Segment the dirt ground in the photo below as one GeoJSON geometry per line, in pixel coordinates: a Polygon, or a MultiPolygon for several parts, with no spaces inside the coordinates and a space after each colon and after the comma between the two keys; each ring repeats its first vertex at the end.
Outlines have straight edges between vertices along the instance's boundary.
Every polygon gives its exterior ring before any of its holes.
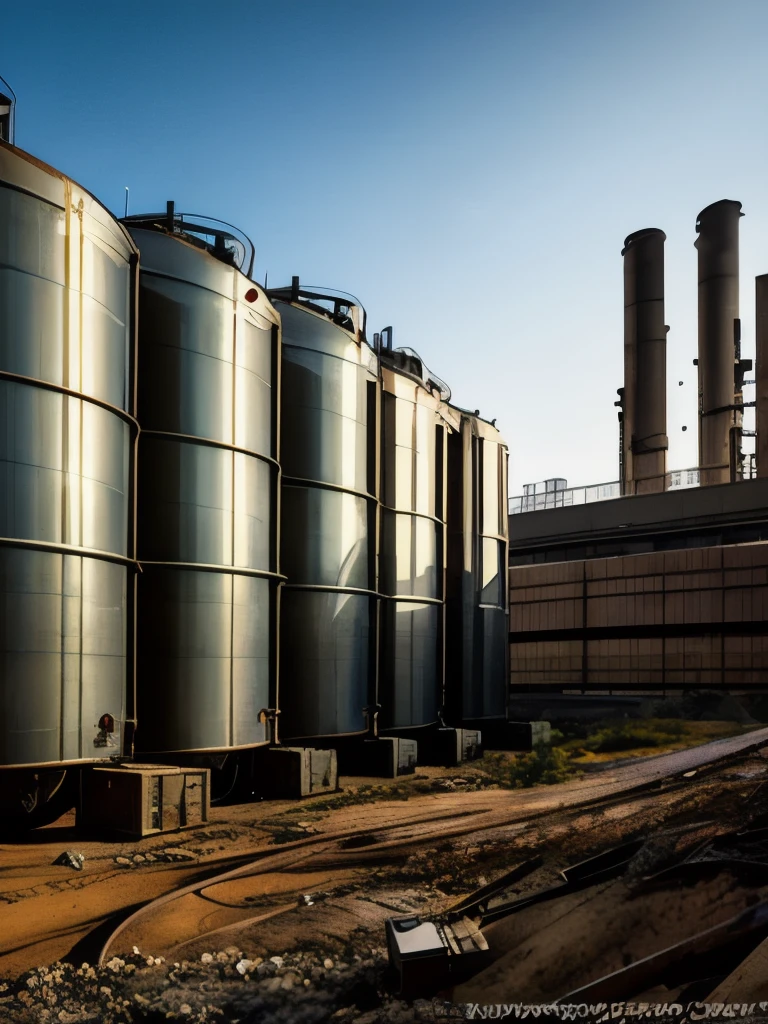
{"type": "Polygon", "coordinates": [[[713,767],[692,768],[650,791],[622,795],[618,776],[607,769],[563,785],[513,791],[500,789],[483,774],[482,761],[455,769],[419,769],[417,776],[393,781],[344,779],[344,793],[297,804],[286,801],[215,808],[207,828],[131,842],[78,835],[67,817],[24,841],[0,846],[0,1012],[2,1021],[183,1021],[359,1020],[364,1022],[424,1020],[425,1006],[399,1000],[387,968],[383,922],[394,913],[436,913],[537,853],[543,863],[510,894],[522,896],[557,882],[562,868],[633,838],[647,839],[629,876],[518,913],[486,927],[491,960],[481,973],[443,995],[457,1002],[551,1001],[688,935],[720,923],[768,897],[768,875],[751,878],[721,870],[663,888],[648,888],[643,880],[720,835],[768,815],[768,760],[750,752],[713,767]],[[112,942],[101,967],[94,966],[118,916],[185,885],[189,894],[130,922],[112,942]],[[67,848],[84,855],[82,870],[51,864],[67,848]],[[204,884],[204,878],[228,870],[236,874],[225,883],[204,884]],[[581,807],[588,791],[602,802],[581,807]]]}

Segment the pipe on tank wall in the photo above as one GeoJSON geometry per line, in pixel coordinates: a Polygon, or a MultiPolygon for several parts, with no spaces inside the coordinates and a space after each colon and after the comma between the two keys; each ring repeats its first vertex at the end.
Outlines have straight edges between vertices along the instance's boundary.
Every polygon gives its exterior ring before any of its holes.
{"type": "Polygon", "coordinates": [[[667,237],[660,229],[645,229],[627,236],[622,253],[624,260],[624,381],[622,447],[622,493],[627,494],[659,492],[665,489],[668,447],[666,397],[666,349],[668,328],[665,324],[664,299],[664,243],[667,237]]]}
{"type": "Polygon", "coordinates": [[[701,485],[726,483],[739,476],[741,412],[735,409],[735,365],[739,340],[739,220],[741,216],[741,202],[722,199],[699,212],[696,227],[699,236],[694,244],[698,252],[698,369],[699,391],[699,460],[701,485]]]}
{"type": "Polygon", "coordinates": [[[768,477],[768,274],[755,277],[756,301],[756,425],[757,477],[768,477]]]}

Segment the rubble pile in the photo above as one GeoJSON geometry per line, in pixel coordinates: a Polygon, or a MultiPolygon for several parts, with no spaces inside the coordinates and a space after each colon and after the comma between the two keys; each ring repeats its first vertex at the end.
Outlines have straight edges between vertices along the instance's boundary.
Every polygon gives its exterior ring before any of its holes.
{"type": "Polygon", "coordinates": [[[220,953],[203,953],[198,960],[169,963],[162,957],[142,954],[135,946],[132,955],[114,957],[101,967],[58,963],[32,971],[12,981],[0,982],[0,1019],[18,1024],[154,1024],[161,1021],[178,1021],[187,1024],[313,1024],[326,1021],[354,1021],[363,1024],[410,1024],[421,1019],[412,1007],[388,994],[385,974],[387,966],[386,949],[368,947],[344,960],[337,955],[309,952],[250,958],[234,946],[220,953]]]}

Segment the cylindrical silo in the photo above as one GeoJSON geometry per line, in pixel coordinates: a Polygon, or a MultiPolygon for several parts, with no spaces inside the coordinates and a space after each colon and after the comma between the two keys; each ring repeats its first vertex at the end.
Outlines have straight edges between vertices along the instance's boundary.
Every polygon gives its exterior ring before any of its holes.
{"type": "Polygon", "coordinates": [[[125,682],[132,678],[131,599],[135,566],[133,537],[134,369],[133,297],[138,253],[124,229],[89,193],[57,171],[9,145],[0,142],[0,550],[0,766],[50,766],[94,761],[123,753],[123,734],[131,696],[125,682]]]}
{"type": "Polygon", "coordinates": [[[304,291],[294,278],[294,288],[270,292],[282,321],[281,444],[282,485],[281,568],[287,580],[281,596],[281,737],[307,739],[363,733],[370,722],[376,691],[377,582],[376,577],[378,363],[365,339],[361,309],[348,298],[304,291]]]}
{"type": "Polygon", "coordinates": [[[136,748],[145,755],[232,751],[267,743],[271,739],[269,721],[276,706],[276,640],[278,569],[278,475],[279,319],[264,293],[242,270],[248,245],[221,223],[174,213],[171,203],[167,216],[128,218],[128,227],[141,252],[142,268],[139,298],[139,364],[138,551],[142,572],[138,586],[137,646],[139,722],[136,748]]]}
{"type": "Polygon", "coordinates": [[[699,449],[700,483],[704,485],[728,482],[738,476],[741,413],[735,409],[735,367],[739,337],[739,224],[741,204],[735,201],[722,200],[707,207],[699,214],[696,225],[699,236],[695,243],[698,253],[698,367],[699,389],[699,449]]]}
{"type": "Polygon", "coordinates": [[[444,407],[437,384],[431,381],[419,357],[409,349],[382,353],[381,468],[379,563],[380,616],[378,705],[381,730],[406,730],[438,723],[442,705],[444,657],[444,602],[447,439],[449,428],[440,410],[444,407]]]}
{"type": "Polygon", "coordinates": [[[622,493],[630,494],[664,491],[668,444],[666,415],[666,338],[668,329],[665,324],[664,301],[664,233],[657,229],[648,229],[631,234],[626,238],[622,252],[624,259],[624,332],[623,465],[622,493]]]}
{"type": "Polygon", "coordinates": [[[482,729],[486,722],[506,719],[508,698],[508,585],[507,448],[495,426],[473,414],[458,409],[461,430],[449,436],[448,483],[448,549],[446,603],[446,676],[445,685],[447,718],[450,725],[482,729]]]}

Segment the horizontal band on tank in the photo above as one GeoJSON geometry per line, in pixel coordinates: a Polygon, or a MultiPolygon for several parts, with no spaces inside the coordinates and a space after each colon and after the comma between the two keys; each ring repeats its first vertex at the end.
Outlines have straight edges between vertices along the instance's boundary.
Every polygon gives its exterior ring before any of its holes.
{"type": "Polygon", "coordinates": [[[723,621],[688,623],[665,623],[607,627],[582,627],[509,633],[509,644],[516,644],[555,641],[582,641],[680,638],[768,635],[768,620],[746,620],[742,621],[723,621]]]}
{"type": "Polygon", "coordinates": [[[336,593],[365,596],[377,598],[381,596],[378,592],[362,588],[344,587],[316,584],[307,584],[291,583],[289,582],[284,585],[284,590],[295,590],[336,593]]]}
{"type": "Polygon", "coordinates": [[[55,209],[65,212],[66,208],[42,196],[37,193],[14,184],[5,180],[0,180],[0,187],[14,191],[30,197],[55,209]]]}
{"type": "Polygon", "coordinates": [[[101,550],[29,539],[10,538],[0,537],[0,547],[15,547],[55,554],[71,555],[123,565],[136,571],[141,571],[138,560],[115,553],[101,550]]]}
{"type": "Polygon", "coordinates": [[[507,613],[507,609],[505,605],[493,604],[479,602],[477,607],[483,609],[487,609],[501,611],[507,613]]]}
{"type": "Polygon", "coordinates": [[[183,443],[196,444],[234,452],[268,463],[279,470],[280,466],[277,460],[269,456],[225,442],[203,437],[166,431],[143,429],[141,433],[142,437],[148,437],[171,440],[183,443]]]}
{"type": "Polygon", "coordinates": [[[135,756],[128,767],[142,768],[153,763],[147,759],[155,757],[165,758],[179,754],[195,754],[222,755],[270,746],[271,740],[264,740],[256,743],[233,746],[199,747],[157,751],[149,751],[139,750],[138,754],[141,758],[148,760],[138,761],[135,756]]]}
{"type": "Polygon", "coordinates": [[[381,599],[386,601],[419,604],[442,605],[445,603],[443,599],[439,598],[423,597],[419,597],[411,595],[391,595],[383,593],[378,594],[381,599]]]}
{"type": "Polygon", "coordinates": [[[495,540],[505,544],[509,543],[509,538],[503,535],[490,533],[479,533],[477,536],[482,539],[482,538],[495,540]]]}
{"type": "Polygon", "coordinates": [[[368,492],[363,492],[340,485],[309,479],[284,476],[281,477],[283,486],[306,487],[311,487],[320,488],[357,496],[370,501],[377,501],[376,496],[368,492]]]}
{"type": "Polygon", "coordinates": [[[83,401],[101,408],[126,422],[132,429],[136,436],[141,432],[138,421],[126,411],[105,401],[76,390],[44,380],[14,373],[9,371],[0,370],[0,381],[4,380],[22,385],[57,393],[83,401]]]}
{"type": "MultiPolygon", "coordinates": [[[[206,291],[221,298],[230,299],[235,303],[239,301],[233,296],[228,295],[195,281],[191,282],[188,278],[148,268],[141,268],[141,276],[160,278],[190,285],[193,287],[202,291],[206,291]]],[[[245,303],[240,303],[274,326],[277,325],[268,317],[249,306],[245,303]]],[[[235,271],[250,282],[250,278],[236,267],[233,266],[228,268],[235,271]]],[[[167,237],[178,240],[178,236],[167,235],[167,237]]],[[[222,266],[228,267],[227,263],[222,266]]],[[[198,252],[205,252],[202,249],[198,252]]]]}
{"type": "Polygon", "coordinates": [[[430,521],[442,527],[446,527],[446,521],[429,514],[416,511],[396,508],[380,503],[380,508],[384,511],[390,512],[396,515],[405,515],[430,521]]]}
{"type": "MultiPolygon", "coordinates": [[[[80,766],[113,768],[117,765],[115,759],[98,756],[99,757],[49,761],[44,762],[36,761],[22,763],[0,764],[0,778],[2,778],[2,772],[8,770],[34,770],[50,768],[54,770],[80,766]]],[[[119,757],[121,761],[129,760],[127,758],[119,757]]]]}
{"type": "Polygon", "coordinates": [[[318,734],[306,734],[302,735],[294,734],[281,738],[280,742],[276,748],[294,746],[304,741],[312,741],[311,746],[315,746],[315,749],[322,749],[316,746],[317,741],[322,741],[329,746],[333,746],[335,742],[342,738],[353,738],[357,737],[362,738],[368,735],[368,729],[363,729],[350,732],[324,733],[318,734]]]}
{"type": "Polygon", "coordinates": [[[284,581],[288,578],[279,573],[266,570],[254,569],[246,567],[232,566],[204,563],[152,561],[140,560],[139,564],[142,571],[146,568],[155,568],[176,569],[186,571],[196,571],[236,576],[246,576],[270,579],[278,581],[284,581]]]}

